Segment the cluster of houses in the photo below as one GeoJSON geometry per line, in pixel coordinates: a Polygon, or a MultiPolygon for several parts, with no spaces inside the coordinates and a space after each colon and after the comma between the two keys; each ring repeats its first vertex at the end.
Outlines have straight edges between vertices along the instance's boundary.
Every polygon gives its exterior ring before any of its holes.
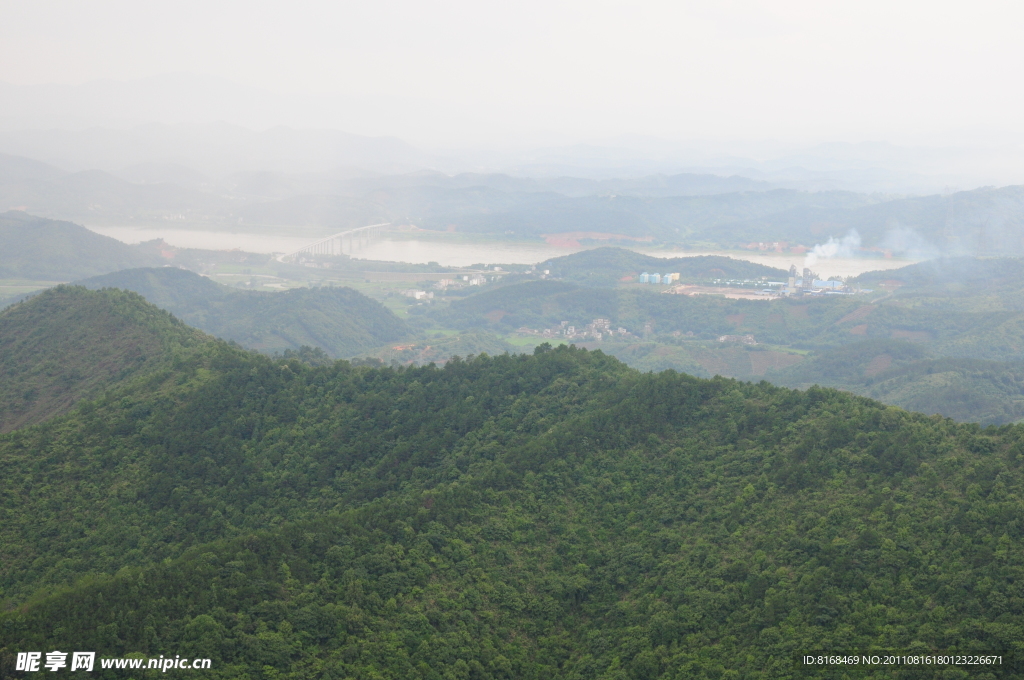
{"type": "Polygon", "coordinates": [[[575,340],[585,340],[589,339],[599,341],[608,338],[618,337],[626,339],[633,339],[637,337],[621,326],[613,330],[610,320],[599,317],[583,327],[571,326],[567,321],[563,321],[556,327],[541,330],[533,329],[524,326],[518,329],[517,333],[524,335],[538,336],[546,338],[561,338],[575,340]]]}
{"type": "MultiPolygon", "coordinates": [[[[468,286],[481,286],[487,283],[498,279],[507,272],[497,273],[489,276],[484,273],[477,272],[469,274],[454,274],[449,277],[442,278],[434,282],[433,289],[441,291],[452,289],[458,289],[468,286]]],[[[401,294],[419,301],[430,300],[435,296],[435,292],[414,289],[401,290],[401,294]]],[[[494,272],[501,272],[500,267],[494,267],[494,272]]]]}
{"type": "Polygon", "coordinates": [[[471,275],[463,275],[452,278],[444,278],[437,281],[433,286],[441,291],[449,288],[456,289],[466,286],[479,286],[488,283],[488,278],[481,274],[473,274],[471,275]]]}

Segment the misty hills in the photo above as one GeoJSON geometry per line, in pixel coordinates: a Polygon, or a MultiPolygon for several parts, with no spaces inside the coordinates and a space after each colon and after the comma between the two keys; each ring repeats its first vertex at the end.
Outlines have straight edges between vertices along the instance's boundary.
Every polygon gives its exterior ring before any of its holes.
{"type": "Polygon", "coordinates": [[[66,174],[66,171],[43,162],[15,155],[0,153],[0,184],[5,184],[28,180],[51,180],[66,174]]]}
{"type": "MultiPolygon", "coordinates": [[[[527,678],[774,678],[792,675],[794,649],[846,652],[849,648],[1004,652],[1015,661],[1024,626],[1018,585],[1024,577],[1020,497],[1024,490],[1020,427],[982,428],[910,413],[831,389],[798,391],[722,379],[704,380],[671,372],[643,375],[600,353],[542,346],[531,356],[485,357],[420,368],[308,367],[297,361],[275,361],[211,339],[182,351],[162,370],[143,374],[59,417],[0,436],[0,557],[0,674],[11,675],[17,650],[90,648],[103,657],[181,655],[214,659],[208,677],[527,678]]],[[[25,302],[13,333],[32,337],[47,316],[32,307],[67,296],[88,301],[121,300],[128,317],[170,319],[132,294],[65,288],[25,302]]],[[[46,344],[20,357],[31,371],[59,358],[95,365],[95,342],[71,357],[46,344]]],[[[107,322],[83,312],[67,318],[71,335],[107,322]]]]}
{"type": "Polygon", "coordinates": [[[195,213],[222,220],[231,220],[231,202],[219,196],[170,184],[134,184],[99,170],[88,170],[74,173],[66,173],[46,180],[28,179],[0,184],[0,204],[8,209],[18,209],[50,218],[69,219],[88,223],[107,222],[118,219],[163,222],[182,219],[185,213],[195,213]]]}
{"type": "Polygon", "coordinates": [[[210,177],[179,163],[143,162],[122,167],[114,173],[117,177],[133,183],[144,184],[174,184],[187,189],[214,190],[219,189],[218,183],[210,177]]]}
{"type": "Polygon", "coordinates": [[[1013,186],[1000,188],[986,188],[943,195],[892,199],[845,192],[808,193],[782,189],[703,196],[644,198],[629,195],[573,198],[549,194],[529,196],[508,207],[490,211],[468,211],[452,222],[461,231],[535,235],[579,230],[617,233],[629,236],[650,236],[660,243],[698,243],[734,247],[751,242],[782,242],[811,245],[854,235],[848,254],[853,256],[861,246],[926,257],[942,254],[969,255],[1024,255],[1024,187],[1013,186]]]}
{"type": "MultiPolygon", "coordinates": [[[[258,131],[224,123],[170,125],[161,123],[147,123],[135,126],[114,128],[0,130],[0,150],[6,153],[29,157],[74,170],[101,169],[110,172],[142,163],[174,163],[193,168],[203,174],[219,176],[245,169],[264,169],[282,172],[325,172],[346,166],[362,168],[375,172],[407,172],[424,166],[430,157],[411,145],[393,137],[367,137],[334,130],[300,130],[280,126],[258,131]]],[[[0,84],[0,100],[4,88],[0,84]]]]}
{"type": "Polygon", "coordinates": [[[740,178],[703,175],[654,176],[620,180],[592,180],[566,177],[543,179],[467,173],[452,176],[422,171],[399,175],[371,175],[355,172],[292,173],[249,171],[213,178],[179,163],[141,163],[119,170],[130,181],[99,170],[67,173],[8,156],[0,162],[0,205],[50,217],[100,224],[137,223],[199,228],[260,230],[301,227],[318,232],[378,222],[416,225],[427,229],[468,233],[490,238],[534,240],[542,236],[578,232],[584,240],[591,232],[652,239],[654,243],[732,248],[754,242],[812,245],[847,236],[850,255],[860,246],[911,255],[1024,253],[1024,190],[1020,187],[986,188],[943,195],[897,198],[838,191],[806,192],[778,188],[740,178]]]}
{"type": "Polygon", "coordinates": [[[902,304],[918,306],[957,306],[976,310],[1024,310],[1024,260],[1017,258],[942,257],[929,260],[895,270],[868,272],[857,277],[856,282],[862,286],[890,292],[894,300],[902,304]]]}
{"type": "Polygon", "coordinates": [[[1015,143],[974,144],[936,148],[900,146],[884,142],[831,142],[802,147],[770,143],[713,144],[628,135],[608,139],[512,147],[501,150],[446,150],[430,153],[387,145],[388,138],[357,137],[374,146],[373,153],[335,153],[328,167],[318,167],[325,148],[334,152],[331,133],[325,128],[406,130],[413,119],[417,130],[436,126],[458,129],[457,120],[468,112],[452,110],[436,101],[382,97],[318,97],[275,93],[223,79],[186,73],[172,73],[128,81],[101,80],[75,85],[18,85],[0,82],[0,129],[37,131],[31,145],[21,133],[12,135],[19,147],[1,149],[75,169],[101,168],[113,172],[138,162],[178,162],[212,176],[253,169],[250,156],[223,154],[214,160],[218,169],[206,167],[203,141],[175,145],[140,160],[124,160],[124,156],[159,148],[132,130],[153,127],[150,137],[162,137],[164,127],[198,139],[219,120],[265,132],[285,123],[322,139],[312,154],[289,151],[265,156],[259,169],[303,172],[355,166],[375,172],[402,172],[428,167],[455,173],[471,168],[489,168],[510,174],[537,177],[627,177],[684,172],[736,175],[771,182],[775,186],[814,191],[836,189],[892,193],[932,193],[946,186],[996,185],[1020,181],[1021,153],[1015,143]],[[107,144],[96,154],[77,154],[90,138],[105,135],[107,144]],[[77,130],[53,145],[40,130],[77,130]],[[282,159],[302,160],[303,168],[285,168],[282,159]],[[82,163],[63,162],[60,157],[84,156],[82,163]]]}
{"type": "Polygon", "coordinates": [[[0,214],[0,278],[18,278],[34,280],[65,281],[127,268],[159,264],[159,257],[145,248],[127,245],[115,239],[94,233],[76,224],[37,217],[20,211],[8,211],[0,214]]]}
{"type": "MultiPolygon", "coordinates": [[[[655,243],[730,248],[760,242],[812,245],[847,237],[851,255],[860,246],[921,257],[942,254],[1024,254],[1024,187],[986,188],[931,196],[899,197],[843,191],[800,191],[734,175],[683,174],[601,179],[570,177],[515,177],[499,173],[464,173],[449,175],[434,171],[377,173],[333,164],[312,172],[310,165],[278,163],[272,159],[315,147],[316,134],[282,130],[256,134],[237,130],[140,129],[115,144],[113,138],[96,141],[97,148],[138,149],[138,157],[124,158],[105,169],[63,172],[23,157],[0,156],[0,207],[22,208],[39,215],[99,224],[132,223],[204,228],[263,230],[300,227],[314,231],[330,231],[377,222],[413,224],[427,229],[468,233],[490,238],[534,240],[542,236],[569,232],[615,234],[628,238],[652,238],[655,243]],[[223,152],[234,143],[247,170],[197,171],[185,157],[169,151],[208,143],[223,152]],[[157,141],[142,143],[151,132],[157,141]]],[[[334,141],[323,147],[339,149],[349,142],[334,141]]],[[[360,149],[371,141],[350,142],[360,149]]]]}
{"type": "Polygon", "coordinates": [[[237,342],[244,347],[267,353],[298,351],[304,346],[320,348],[333,358],[346,358],[369,352],[384,344],[402,339],[411,333],[407,325],[379,303],[350,288],[301,288],[278,292],[236,291],[192,272],[172,267],[127,270],[77,281],[76,284],[95,290],[110,288],[131,290],[141,295],[149,302],[172,313],[185,322],[212,335],[237,342]]]}
{"type": "Polygon", "coordinates": [[[356,177],[337,183],[338,188],[357,194],[378,190],[391,191],[414,188],[463,189],[482,187],[510,193],[553,193],[571,197],[620,194],[644,197],[658,197],[688,195],[702,196],[747,191],[764,191],[775,187],[769,183],[738,176],[721,176],[710,174],[681,173],[672,175],[658,174],[622,179],[595,179],[567,176],[545,177],[521,177],[500,173],[485,173],[465,172],[452,175],[434,171],[422,171],[403,175],[356,177]]]}
{"type": "MultiPolygon", "coordinates": [[[[383,220],[443,228],[483,213],[527,209],[533,203],[541,208],[560,197],[579,198],[620,193],[644,197],[717,194],[767,189],[771,185],[742,178],[705,175],[654,176],[627,180],[593,180],[565,177],[547,180],[511,177],[507,175],[464,173],[450,177],[441,173],[424,171],[401,175],[367,175],[363,173],[334,172],[293,174],[267,171],[236,172],[216,180],[179,163],[163,162],[136,163],[110,173],[95,169],[70,173],[18,156],[0,155],[0,205],[17,206],[39,215],[99,222],[128,218],[145,221],[184,220],[189,223],[243,225],[257,227],[270,225],[343,226],[383,220]],[[28,169],[35,162],[36,172],[28,169]]],[[[560,231],[560,226],[544,225],[542,229],[560,231]]],[[[556,210],[573,212],[571,205],[556,210]]]]}
{"type": "Polygon", "coordinates": [[[859,237],[858,244],[924,257],[967,255],[986,255],[993,256],[1024,255],[1024,186],[1009,186],[999,188],[989,187],[940,195],[900,198],[839,207],[804,205],[789,207],[772,214],[734,221],[722,227],[736,241],[763,240],[768,233],[776,233],[776,238],[806,243],[821,243],[830,238],[838,239],[855,231],[859,237]]]}

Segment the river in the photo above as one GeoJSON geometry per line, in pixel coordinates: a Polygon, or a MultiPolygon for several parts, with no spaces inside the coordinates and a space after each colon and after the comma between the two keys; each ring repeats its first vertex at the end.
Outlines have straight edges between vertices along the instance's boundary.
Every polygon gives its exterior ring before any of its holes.
{"type": "MultiPolygon", "coordinates": [[[[476,264],[537,264],[553,258],[589,249],[585,247],[558,247],[543,243],[511,243],[493,242],[471,243],[437,241],[426,239],[382,239],[355,252],[358,258],[413,263],[436,262],[441,265],[461,267],[476,264]]],[[[175,247],[220,250],[238,249],[261,253],[278,253],[294,251],[324,236],[311,232],[309,236],[290,234],[258,234],[239,232],[204,231],[170,228],[115,227],[90,226],[90,230],[131,244],[161,238],[175,247]]],[[[718,251],[664,250],[634,245],[635,251],[662,258],[708,255],[719,255],[785,269],[793,265],[804,267],[804,256],[796,254],[736,251],[718,251]]],[[[893,269],[912,264],[916,260],[855,257],[819,258],[813,269],[823,277],[857,275],[867,271],[893,269]]]]}

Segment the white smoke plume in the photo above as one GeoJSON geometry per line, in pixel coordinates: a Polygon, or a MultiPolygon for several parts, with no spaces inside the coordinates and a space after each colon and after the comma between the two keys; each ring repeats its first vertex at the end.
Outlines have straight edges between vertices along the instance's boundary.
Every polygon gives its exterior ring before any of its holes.
{"type": "Polygon", "coordinates": [[[838,240],[831,236],[825,244],[817,244],[806,254],[804,266],[808,268],[814,267],[820,259],[828,259],[836,257],[851,257],[855,255],[855,250],[861,246],[861,239],[855,228],[838,240]]]}
{"type": "Polygon", "coordinates": [[[967,254],[958,252],[956,248],[948,248],[947,252],[943,252],[920,234],[916,230],[896,224],[894,228],[890,229],[882,240],[880,246],[899,256],[908,257],[915,259],[931,259],[944,255],[967,254]]]}

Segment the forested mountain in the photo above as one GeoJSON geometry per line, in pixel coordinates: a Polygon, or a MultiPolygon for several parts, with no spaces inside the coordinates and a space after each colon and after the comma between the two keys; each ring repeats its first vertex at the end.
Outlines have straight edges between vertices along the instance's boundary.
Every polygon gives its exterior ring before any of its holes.
{"type": "Polygon", "coordinates": [[[20,211],[11,210],[0,214],[0,278],[15,278],[52,281],[66,281],[133,267],[157,265],[159,258],[153,254],[136,246],[130,246],[112,238],[100,235],[73,223],[56,221],[30,215],[20,211]]]}
{"type": "MultiPolygon", "coordinates": [[[[310,367],[298,361],[276,361],[210,340],[178,351],[172,365],[127,381],[62,417],[0,436],[0,588],[0,674],[11,675],[15,650],[91,649],[104,656],[177,654],[213,658],[209,678],[792,678],[795,653],[813,650],[983,651],[1017,656],[1024,622],[1023,459],[1024,429],[985,429],[910,413],[834,390],[794,391],[769,385],[636,372],[602,353],[542,346],[532,355],[485,357],[420,368],[310,367]]],[[[125,300],[141,315],[166,316],[132,295],[103,291],[76,296],[125,300]]],[[[26,314],[48,298],[39,296],[20,305],[26,314]]]]}
{"type": "Polygon", "coordinates": [[[269,353],[297,350],[304,346],[319,347],[333,357],[351,357],[405,337],[410,331],[406,324],[379,303],[350,288],[301,288],[278,292],[236,291],[189,271],[172,267],[125,270],[76,282],[90,289],[119,288],[135,291],[152,303],[171,312],[189,324],[216,336],[237,342],[246,347],[269,353]]]}
{"type": "MultiPolygon", "coordinates": [[[[141,295],[149,302],[170,312],[183,319],[195,314],[198,309],[207,308],[213,303],[236,291],[209,278],[181,268],[168,267],[127,269],[77,281],[73,283],[93,290],[116,288],[130,290],[141,295]]],[[[189,320],[192,325],[200,327],[195,321],[189,320]]]]}
{"type": "Polygon", "coordinates": [[[114,385],[167,364],[176,352],[203,343],[203,335],[154,307],[144,304],[138,295],[122,291],[110,291],[97,295],[77,287],[59,286],[39,294],[29,303],[16,304],[0,313],[0,432],[32,424],[66,411],[79,399],[97,396],[114,385]]]}

